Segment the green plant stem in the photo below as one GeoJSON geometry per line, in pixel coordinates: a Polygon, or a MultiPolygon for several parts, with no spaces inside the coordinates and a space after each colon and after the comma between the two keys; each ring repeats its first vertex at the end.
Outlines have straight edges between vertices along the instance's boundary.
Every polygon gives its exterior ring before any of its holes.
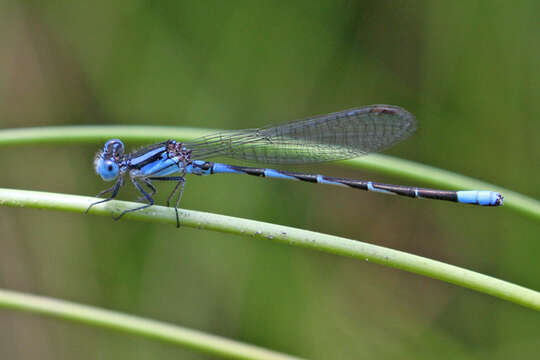
{"type": "Polygon", "coordinates": [[[143,336],[183,346],[202,352],[233,359],[257,359],[290,360],[298,358],[261,348],[216,336],[206,334],[202,332],[144,318],[65,301],[41,296],[31,295],[0,289],[0,307],[27,312],[31,312],[81,323],[143,336]]]}
{"type": "Polygon", "coordinates": [[[483,190],[488,190],[500,192],[504,197],[504,204],[503,208],[515,210],[535,220],[540,220],[540,201],[511,190],[502,187],[445,170],[407,160],[400,159],[378,154],[372,154],[362,158],[344,161],[344,163],[353,167],[360,167],[395,176],[431,184],[432,186],[450,188],[454,190],[464,190],[468,189],[483,190]]]}
{"type": "MultiPolygon", "coordinates": [[[[69,127],[59,127],[25,128],[0,130],[0,146],[12,145],[57,143],[93,143],[113,138],[121,138],[127,141],[141,142],[162,141],[169,138],[180,139],[187,141],[218,131],[214,129],[206,129],[183,127],[131,126],[71,126],[69,127]]],[[[500,192],[504,195],[505,203],[503,208],[496,211],[515,210],[536,220],[540,220],[540,201],[531,198],[514,191],[468,177],[422,164],[378,154],[372,154],[364,157],[340,162],[351,167],[368,169],[432,185],[450,188],[454,190],[466,189],[491,190],[500,192]]]]}
{"type": "MultiPolygon", "coordinates": [[[[364,260],[426,276],[461,286],[516,303],[540,311],[540,293],[514,284],[458,267],[403,252],[340,237],[268,223],[190,210],[180,210],[180,219],[182,226],[257,237],[335,254],[364,260]]],[[[96,198],[70,195],[0,188],[0,205],[19,207],[26,207],[78,212],[84,212],[91,203],[95,202],[96,198]]],[[[126,214],[124,218],[171,224],[176,224],[174,209],[160,206],[153,206],[144,210],[126,214]]],[[[111,201],[91,208],[90,214],[109,216],[141,204],[122,201],[111,201]]]]}

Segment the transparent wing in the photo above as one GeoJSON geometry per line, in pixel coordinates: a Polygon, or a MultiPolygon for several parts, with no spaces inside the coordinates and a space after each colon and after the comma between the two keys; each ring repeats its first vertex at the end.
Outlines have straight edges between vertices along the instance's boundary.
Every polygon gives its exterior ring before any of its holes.
{"type": "Polygon", "coordinates": [[[411,135],[416,130],[416,121],[413,115],[400,107],[388,105],[373,105],[295,121],[289,123],[261,128],[232,131],[226,131],[203,137],[184,145],[193,152],[191,158],[204,160],[214,157],[225,157],[253,162],[273,164],[295,164],[331,161],[356,157],[367,153],[379,151],[389,147],[411,135]]]}

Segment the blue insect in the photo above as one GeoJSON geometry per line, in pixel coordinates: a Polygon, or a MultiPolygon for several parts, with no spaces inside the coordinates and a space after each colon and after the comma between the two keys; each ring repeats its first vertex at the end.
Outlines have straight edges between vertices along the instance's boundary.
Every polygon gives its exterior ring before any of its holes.
{"type": "Polygon", "coordinates": [[[156,188],[151,181],[173,181],[177,184],[166,201],[168,207],[174,198],[177,226],[180,225],[178,207],[184,188],[186,174],[207,175],[224,173],[243,174],[348,187],[368,191],[418,198],[444,200],[486,206],[503,206],[503,197],[499,192],[485,191],[449,191],[380,183],[368,181],[293,172],[270,169],[230,165],[202,160],[217,157],[225,157],[252,162],[271,164],[303,164],[346,159],[385,149],[410,136],[416,130],[416,120],[412,114],[400,107],[388,105],[371,105],[268,127],[222,132],[201,138],[186,144],[172,140],[151,145],[132,153],[126,153],[123,142],[115,138],[106,142],[102,151],[97,154],[94,163],[96,172],[106,181],[116,181],[112,187],[101,192],[98,196],[110,193],[109,197],[91,204],[87,211],[93,206],[114,199],[122,186],[126,175],[142,195],[138,200],[145,200],[147,204],[121,212],[115,219],[119,219],[127,213],[137,211],[153,205],[156,188]]]}

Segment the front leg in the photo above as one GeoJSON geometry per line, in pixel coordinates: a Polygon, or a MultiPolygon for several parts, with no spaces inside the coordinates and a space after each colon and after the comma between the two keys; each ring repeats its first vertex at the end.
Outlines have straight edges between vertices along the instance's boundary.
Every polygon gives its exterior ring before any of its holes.
{"type": "Polygon", "coordinates": [[[85,214],[87,214],[92,207],[98,204],[110,201],[116,197],[118,193],[120,188],[123,184],[123,177],[120,177],[116,183],[111,188],[104,190],[95,196],[98,197],[107,193],[112,192],[111,196],[108,198],[93,203],[86,209],[85,214]]]}

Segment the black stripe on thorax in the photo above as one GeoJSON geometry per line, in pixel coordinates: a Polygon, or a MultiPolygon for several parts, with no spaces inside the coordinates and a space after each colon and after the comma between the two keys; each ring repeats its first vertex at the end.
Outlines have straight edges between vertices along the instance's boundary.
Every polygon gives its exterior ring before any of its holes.
{"type": "Polygon", "coordinates": [[[150,149],[146,148],[139,151],[135,153],[130,154],[128,161],[130,168],[140,169],[146,165],[156,161],[162,157],[163,153],[167,152],[167,147],[162,144],[156,144],[156,146],[150,149]],[[162,148],[162,150],[157,152],[153,155],[141,161],[138,161],[138,158],[144,157],[144,155],[150,152],[157,150],[157,149],[162,148]]]}

